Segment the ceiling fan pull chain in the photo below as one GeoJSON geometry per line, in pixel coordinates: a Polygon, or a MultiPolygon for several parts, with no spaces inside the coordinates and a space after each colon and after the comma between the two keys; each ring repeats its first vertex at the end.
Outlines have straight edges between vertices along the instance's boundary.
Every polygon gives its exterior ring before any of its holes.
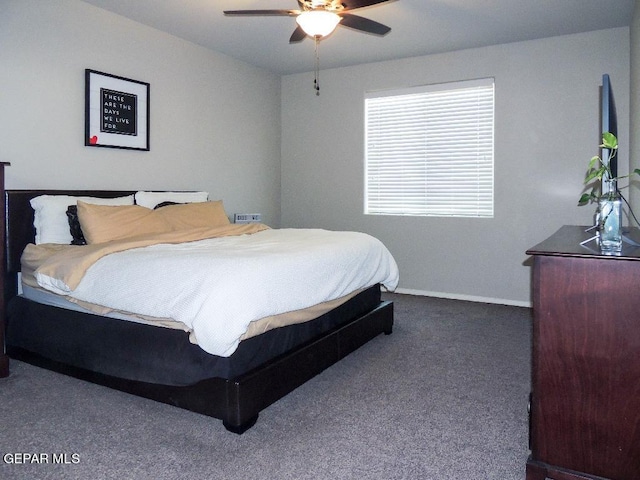
{"type": "Polygon", "coordinates": [[[318,49],[320,37],[315,35],[314,39],[315,43],[315,69],[314,88],[316,91],[316,96],[320,96],[319,73],[319,54],[318,49]]]}

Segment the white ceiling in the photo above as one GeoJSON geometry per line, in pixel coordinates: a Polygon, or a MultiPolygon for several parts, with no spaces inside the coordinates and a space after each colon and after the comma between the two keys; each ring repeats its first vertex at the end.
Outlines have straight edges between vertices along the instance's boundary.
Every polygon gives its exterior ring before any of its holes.
{"type": "MultiPolygon", "coordinates": [[[[394,0],[376,6],[359,9],[353,12],[389,26],[393,30],[382,38],[341,27],[320,43],[320,67],[324,69],[392,59],[445,52],[464,49],[630,25],[635,0],[394,0]]],[[[289,38],[296,26],[294,17],[226,17],[222,10],[265,9],[298,9],[296,0],[83,0],[88,3],[200,45],[279,74],[286,74],[310,71],[314,68],[314,42],[308,38],[297,44],[289,45],[289,38]]]]}

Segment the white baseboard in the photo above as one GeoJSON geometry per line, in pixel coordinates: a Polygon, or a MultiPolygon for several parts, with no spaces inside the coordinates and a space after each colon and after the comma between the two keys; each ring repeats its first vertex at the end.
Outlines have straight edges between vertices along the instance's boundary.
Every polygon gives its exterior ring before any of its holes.
{"type": "Polygon", "coordinates": [[[519,301],[486,297],[458,294],[417,290],[411,289],[397,288],[394,293],[441,298],[487,303],[531,308],[533,304],[529,301],[519,301]]]}

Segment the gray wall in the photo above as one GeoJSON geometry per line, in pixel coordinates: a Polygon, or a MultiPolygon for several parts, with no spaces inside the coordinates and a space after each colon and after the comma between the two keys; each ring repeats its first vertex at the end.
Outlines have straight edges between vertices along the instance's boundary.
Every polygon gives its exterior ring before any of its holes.
{"type": "Polygon", "coordinates": [[[0,5],[0,160],[12,163],[6,171],[7,188],[199,189],[209,191],[212,199],[223,198],[228,213],[262,211],[264,222],[277,226],[280,221],[280,87],[280,77],[76,0],[1,0],[0,5]],[[84,147],[84,71],[86,67],[92,69],[150,83],[151,103],[150,152],[84,147]]]}
{"type": "Polygon", "coordinates": [[[378,237],[389,247],[400,267],[400,291],[526,305],[530,303],[530,267],[525,251],[565,224],[591,224],[594,207],[577,207],[588,160],[599,151],[599,88],[603,72],[611,75],[618,104],[621,156],[628,159],[629,28],[620,28],[588,33],[331,70],[321,72],[322,95],[313,95],[311,73],[284,76],[282,84],[282,225],[288,227],[316,227],[365,231],[378,237]],[[383,216],[363,215],[363,95],[368,91],[494,76],[496,92],[495,185],[495,218],[489,219],[383,216]]]}

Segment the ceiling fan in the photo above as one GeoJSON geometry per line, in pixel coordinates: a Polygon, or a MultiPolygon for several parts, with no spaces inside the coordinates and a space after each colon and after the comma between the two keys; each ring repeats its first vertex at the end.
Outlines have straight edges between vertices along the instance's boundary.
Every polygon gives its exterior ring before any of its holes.
{"type": "Polygon", "coordinates": [[[228,10],[223,13],[229,16],[291,16],[296,17],[297,26],[290,38],[289,43],[299,43],[308,35],[315,40],[315,71],[314,88],[319,96],[319,66],[318,45],[319,41],[332,33],[339,24],[355,30],[380,36],[386,35],[392,28],[369,19],[353,14],[348,12],[356,9],[391,2],[396,0],[297,0],[299,10],[276,9],[266,10],[228,10]]]}
{"type": "Polygon", "coordinates": [[[296,43],[302,41],[307,35],[317,40],[330,35],[339,24],[352,29],[380,36],[386,35],[391,29],[387,26],[369,19],[348,12],[353,10],[388,2],[394,0],[297,0],[299,10],[289,10],[285,9],[275,10],[232,10],[224,11],[224,15],[235,16],[291,16],[296,17],[297,26],[290,38],[290,43],[296,43]]]}

